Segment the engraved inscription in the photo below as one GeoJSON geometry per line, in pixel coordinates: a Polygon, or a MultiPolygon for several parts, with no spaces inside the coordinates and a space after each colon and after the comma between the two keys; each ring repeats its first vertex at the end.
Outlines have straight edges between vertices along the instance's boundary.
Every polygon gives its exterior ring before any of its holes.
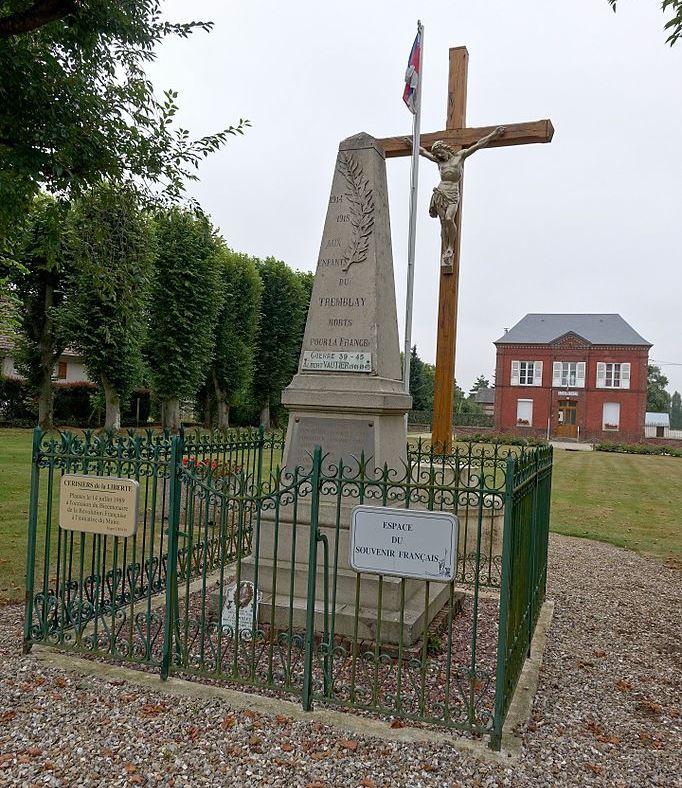
{"type": "Polygon", "coordinates": [[[303,351],[302,370],[307,371],[335,371],[368,373],[372,372],[371,352],[341,352],[303,351]]]}
{"type": "Polygon", "coordinates": [[[374,424],[366,419],[353,418],[345,419],[301,416],[294,421],[292,438],[286,465],[291,469],[299,465],[308,468],[311,464],[311,459],[315,446],[320,445],[325,459],[323,465],[326,473],[342,458],[345,466],[356,468],[363,452],[368,470],[372,471],[374,467],[373,455],[374,451],[374,424]]]}
{"type": "Polygon", "coordinates": [[[60,481],[59,522],[61,528],[80,532],[106,534],[126,538],[136,533],[138,516],[137,508],[139,485],[137,481],[126,478],[65,474],[60,481]]]}

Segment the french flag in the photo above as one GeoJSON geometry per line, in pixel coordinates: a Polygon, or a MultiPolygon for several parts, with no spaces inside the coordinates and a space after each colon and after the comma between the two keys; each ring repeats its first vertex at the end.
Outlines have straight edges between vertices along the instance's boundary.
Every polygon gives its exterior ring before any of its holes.
{"type": "Polygon", "coordinates": [[[418,88],[420,76],[421,54],[422,43],[421,40],[421,31],[418,32],[413,44],[408,61],[408,64],[405,76],[405,85],[403,95],[403,100],[411,112],[415,115],[418,88]]]}

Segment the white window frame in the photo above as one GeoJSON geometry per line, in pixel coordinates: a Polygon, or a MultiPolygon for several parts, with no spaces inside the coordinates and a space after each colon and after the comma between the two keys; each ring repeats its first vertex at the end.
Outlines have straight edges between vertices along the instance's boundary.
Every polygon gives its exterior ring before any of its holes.
{"type": "Polygon", "coordinates": [[[537,387],[542,386],[543,361],[513,360],[511,364],[511,375],[510,384],[513,386],[522,386],[526,387],[533,386],[537,387]]]}
{"type": "Polygon", "coordinates": [[[597,388],[618,389],[630,389],[631,364],[628,362],[599,362],[597,365],[597,377],[596,382],[597,388]]]}
{"type": "Polygon", "coordinates": [[[611,431],[616,432],[620,430],[620,409],[621,407],[619,402],[604,402],[602,410],[602,431],[611,431]],[[614,421],[613,415],[609,414],[607,422],[607,408],[615,409],[617,413],[617,417],[614,421]]]}
{"type": "Polygon", "coordinates": [[[516,426],[527,427],[532,427],[533,423],[533,399],[517,399],[517,411],[516,426]],[[521,412],[525,409],[530,411],[526,414],[521,412]],[[528,419],[523,417],[528,414],[528,419]]]}
{"type": "Polygon", "coordinates": [[[552,386],[558,388],[585,388],[585,375],[586,363],[579,361],[555,361],[553,364],[553,369],[552,386]],[[572,365],[574,368],[573,372],[571,369],[572,365]]]}

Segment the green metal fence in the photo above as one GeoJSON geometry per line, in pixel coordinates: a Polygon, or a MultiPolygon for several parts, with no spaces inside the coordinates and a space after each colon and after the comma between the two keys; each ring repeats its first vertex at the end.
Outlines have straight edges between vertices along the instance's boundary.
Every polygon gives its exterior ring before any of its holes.
{"type": "Polygon", "coordinates": [[[36,430],[34,437],[27,566],[25,649],[37,642],[158,667],[162,675],[194,675],[297,696],[306,709],[319,702],[490,735],[492,745],[499,748],[502,725],[527,652],[545,591],[552,448],[511,453],[497,446],[467,445],[444,457],[423,440],[409,446],[402,469],[377,468],[363,456],[345,460],[325,457],[319,447],[305,468],[282,468],[283,436],[252,430],[218,434],[63,435],[57,439],[36,430]],[[358,503],[453,512],[459,519],[459,547],[454,580],[446,584],[355,573],[344,563],[350,507],[358,503]],[[65,473],[128,477],[140,481],[139,526],[135,536],[124,538],[64,531],[58,524],[59,478],[65,473]],[[233,610],[229,622],[223,618],[226,605],[233,610]]]}

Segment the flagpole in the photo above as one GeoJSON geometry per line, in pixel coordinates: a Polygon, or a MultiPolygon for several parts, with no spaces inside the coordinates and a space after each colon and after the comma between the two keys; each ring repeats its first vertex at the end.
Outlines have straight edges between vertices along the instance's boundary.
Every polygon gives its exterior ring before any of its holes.
{"type": "Polygon", "coordinates": [[[418,19],[418,33],[420,41],[420,58],[416,100],[416,110],[413,117],[412,152],[411,165],[409,217],[406,304],[404,342],[404,359],[403,363],[404,389],[408,395],[410,391],[410,377],[414,276],[414,271],[416,240],[416,212],[418,193],[418,177],[420,138],[420,125],[424,43],[424,28],[418,19]]]}

